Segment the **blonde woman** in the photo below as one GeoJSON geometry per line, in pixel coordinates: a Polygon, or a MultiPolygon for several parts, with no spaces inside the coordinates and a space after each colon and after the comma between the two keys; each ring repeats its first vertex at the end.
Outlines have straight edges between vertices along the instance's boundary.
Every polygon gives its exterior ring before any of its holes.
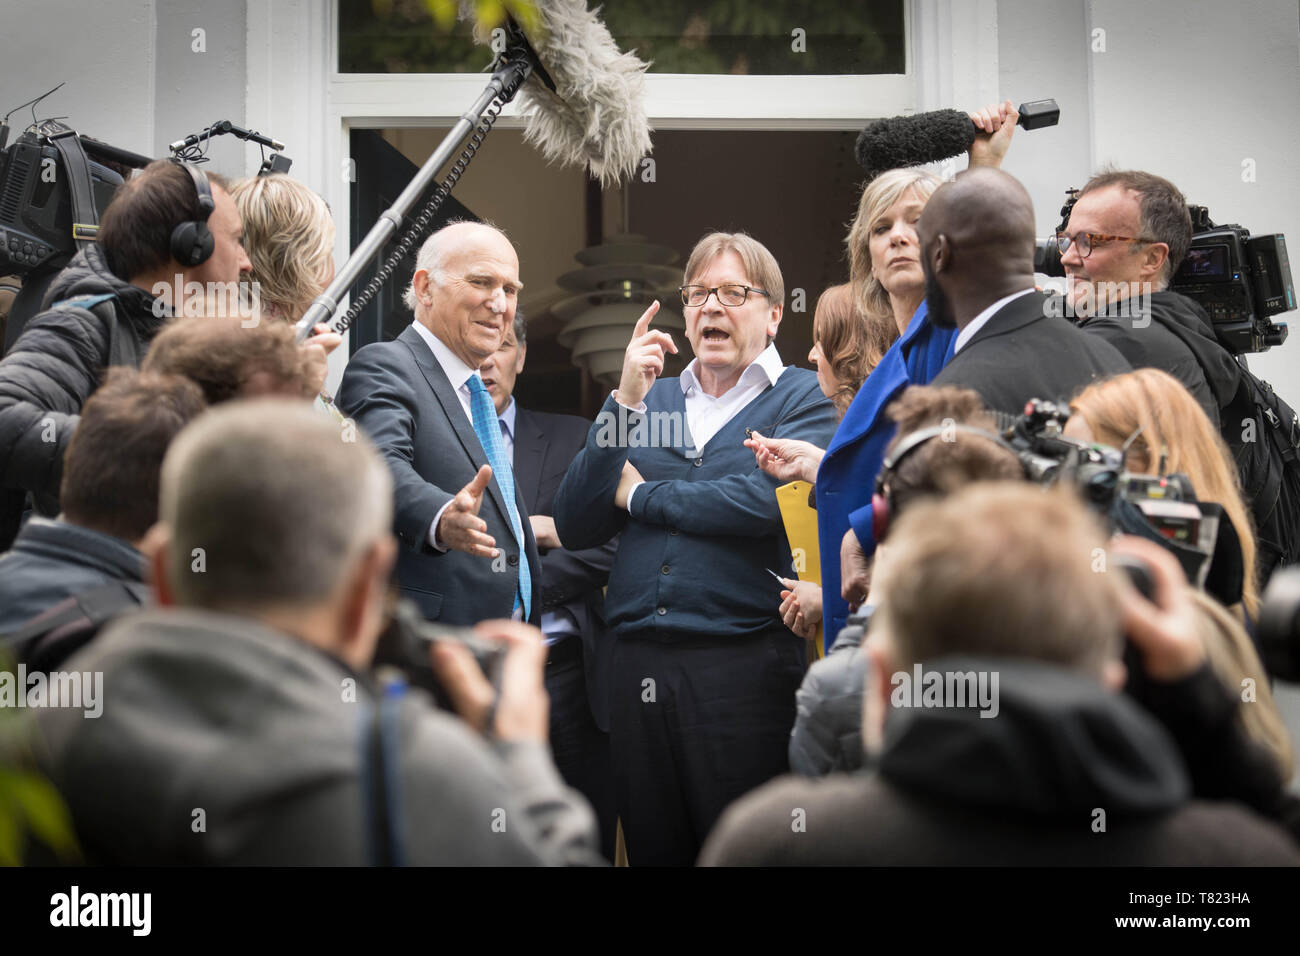
{"type": "Polygon", "coordinates": [[[1221,504],[1241,543],[1244,573],[1242,606],[1252,621],[1258,613],[1259,596],[1254,531],[1233,460],[1218,430],[1182,383],[1159,369],[1145,368],[1098,382],[1085,389],[1070,404],[1072,414],[1064,429],[1067,436],[1086,441],[1093,441],[1119,448],[1131,439],[1126,464],[1130,471],[1140,474],[1187,474],[1199,500],[1221,504]]]}
{"type": "MultiPolygon", "coordinates": [[[[230,190],[244,223],[244,247],[253,268],[250,274],[262,315],[292,323],[300,319],[314,299],[328,286],[335,274],[333,255],[335,227],[325,200],[303,184],[281,173],[239,181],[230,190]]],[[[326,355],[339,345],[343,337],[318,324],[312,337],[303,343],[304,357],[311,366],[311,379],[323,386],[328,368],[326,355]]]]}
{"type": "MultiPolygon", "coordinates": [[[[941,180],[927,170],[910,168],[885,171],[865,185],[847,240],[852,292],[866,326],[868,375],[826,450],[755,435],[746,443],[755,453],[759,467],[781,480],[815,480],[823,606],[802,616],[805,633],[811,616],[824,613],[827,650],[845,623],[851,606],[866,600],[867,558],[874,551],[871,489],[894,429],[884,410],[909,385],[927,385],[947,363],[957,331],[937,329],[928,319],[915,223],[941,180]]],[[[969,114],[979,130],[970,149],[970,165],[1000,166],[1019,116],[1009,101],[969,114]]],[[[788,625],[798,629],[803,608],[797,599],[784,599],[782,614],[788,625]]]]}

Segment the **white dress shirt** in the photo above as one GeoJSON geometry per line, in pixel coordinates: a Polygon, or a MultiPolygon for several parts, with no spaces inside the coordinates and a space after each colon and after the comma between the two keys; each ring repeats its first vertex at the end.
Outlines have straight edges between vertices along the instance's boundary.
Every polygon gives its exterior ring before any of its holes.
{"type": "Polygon", "coordinates": [[[963,329],[958,334],[954,347],[954,354],[960,351],[991,318],[994,314],[1011,301],[1036,290],[1031,288],[1014,293],[996,301],[980,313],[963,329]]]}
{"type": "MultiPolygon", "coordinates": [[[[770,343],[743,372],[734,386],[717,397],[708,394],[701,385],[697,374],[698,358],[694,359],[682,372],[679,382],[685,397],[684,401],[688,427],[696,452],[700,450],[746,406],[769,386],[774,386],[785,369],[774,344],[770,343]]],[[[641,482],[630,489],[627,505],[630,512],[632,499],[641,482]]],[[[635,410],[644,413],[647,407],[642,401],[635,410]]]]}

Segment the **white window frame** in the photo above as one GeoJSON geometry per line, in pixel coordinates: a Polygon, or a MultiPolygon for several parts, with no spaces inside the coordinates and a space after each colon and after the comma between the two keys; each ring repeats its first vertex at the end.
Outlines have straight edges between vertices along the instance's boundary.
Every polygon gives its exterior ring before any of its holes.
{"type": "MultiPolygon", "coordinates": [[[[347,167],[350,131],[354,128],[423,127],[451,126],[484,89],[486,74],[340,74],[337,69],[336,0],[247,0],[247,123],[288,144],[294,175],[320,192],[331,205],[338,229],[336,256],[341,263],[349,251],[350,184],[347,167]]],[[[971,107],[995,101],[998,93],[997,0],[907,0],[905,6],[906,74],[865,76],[742,76],[650,73],[646,77],[646,111],[655,129],[732,128],[775,130],[810,129],[858,130],[872,118],[951,106],[971,107]]],[[[514,103],[503,111],[498,125],[505,128],[522,126],[514,103]]],[[[248,173],[255,171],[257,151],[250,149],[248,173]]]]}

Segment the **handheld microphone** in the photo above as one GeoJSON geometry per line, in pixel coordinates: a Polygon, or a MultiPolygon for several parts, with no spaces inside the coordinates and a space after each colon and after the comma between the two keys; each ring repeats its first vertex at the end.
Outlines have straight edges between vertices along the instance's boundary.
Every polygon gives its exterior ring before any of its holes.
{"type": "MultiPolygon", "coordinates": [[[[858,137],[855,148],[855,157],[871,179],[888,169],[916,166],[944,160],[969,150],[979,131],[967,113],[954,109],[944,109],[914,115],[882,119],[865,128],[858,137]]],[[[1018,125],[1028,130],[1058,124],[1060,109],[1052,98],[1020,104],[1018,125]]]]}

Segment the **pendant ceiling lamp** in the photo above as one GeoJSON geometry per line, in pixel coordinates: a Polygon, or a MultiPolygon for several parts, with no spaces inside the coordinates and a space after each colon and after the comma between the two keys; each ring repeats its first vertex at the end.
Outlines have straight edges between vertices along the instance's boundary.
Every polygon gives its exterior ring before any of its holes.
{"type": "MultiPolygon", "coordinates": [[[[617,234],[598,245],[583,249],[574,256],[584,267],[561,275],[556,282],[563,289],[574,294],[558,301],[550,311],[563,325],[558,337],[560,345],[571,350],[574,364],[587,370],[596,381],[612,390],[619,384],[624,355],[637,319],[656,298],[661,306],[650,326],[677,334],[685,331],[678,290],[682,277],[681,269],[671,264],[679,257],[671,247],[649,243],[643,235],[617,234]]],[[[664,375],[674,374],[684,363],[681,356],[668,355],[664,375]]],[[[683,352],[688,349],[684,335],[673,334],[683,352]]]]}

